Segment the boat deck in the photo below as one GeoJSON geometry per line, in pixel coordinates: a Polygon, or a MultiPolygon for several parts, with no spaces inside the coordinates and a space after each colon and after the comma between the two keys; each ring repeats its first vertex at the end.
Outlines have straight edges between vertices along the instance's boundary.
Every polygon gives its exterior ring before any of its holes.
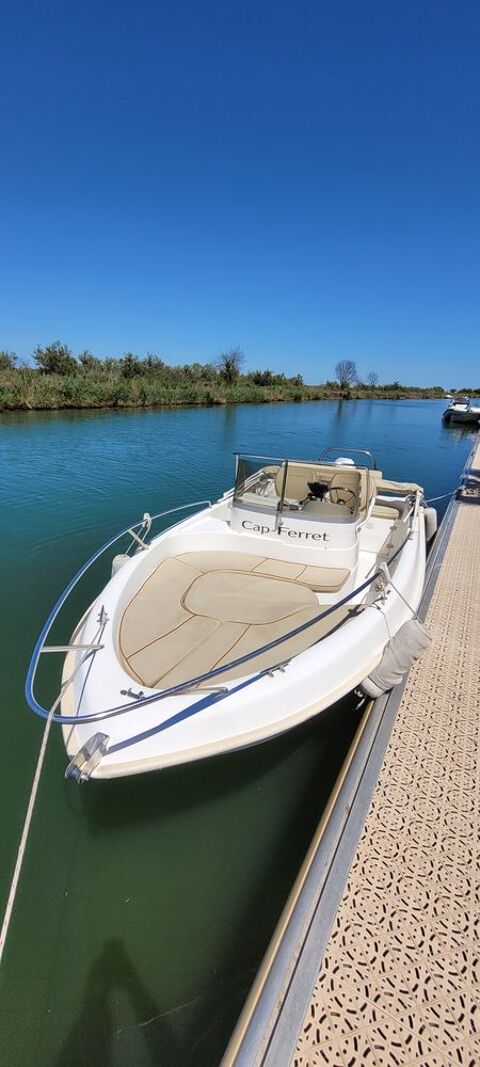
{"type": "MultiPolygon", "coordinates": [[[[134,596],[124,613],[120,629],[120,646],[125,667],[135,679],[146,685],[174,685],[228,663],[257,649],[316,617],[321,612],[317,592],[339,597],[350,575],[347,569],[307,565],[236,552],[205,551],[186,553],[163,560],[134,596]]],[[[304,650],[347,619],[352,609],[345,605],[280,646],[278,658],[287,658],[304,650]]],[[[251,669],[259,670],[272,665],[272,652],[266,652],[256,657],[251,669]]],[[[221,679],[227,681],[245,674],[245,666],[224,670],[221,679]]]]}
{"type": "MultiPolygon", "coordinates": [[[[227,664],[281,637],[317,616],[322,607],[335,603],[348,591],[351,572],[344,567],[295,562],[237,551],[204,550],[186,552],[163,559],[132,597],[123,614],[119,630],[119,645],[124,667],[137,682],[151,687],[174,685],[227,664]]],[[[361,584],[402,534],[402,524],[396,522],[399,510],[390,507],[378,509],[389,514],[372,518],[362,531],[356,582],[361,584]]],[[[355,601],[281,645],[278,657],[287,659],[305,650],[344,621],[364,598],[362,593],[355,601]]],[[[272,665],[272,653],[268,652],[256,657],[253,668],[258,670],[272,665]]],[[[245,674],[245,666],[224,670],[221,681],[229,681],[245,674]]]]}
{"type": "Polygon", "coordinates": [[[424,657],[410,672],[378,782],[291,1063],[296,1067],[373,1065],[473,1065],[480,1062],[480,761],[478,747],[480,708],[480,506],[480,458],[480,443],[476,450],[467,487],[456,506],[453,525],[425,621],[434,641],[424,657]]]}

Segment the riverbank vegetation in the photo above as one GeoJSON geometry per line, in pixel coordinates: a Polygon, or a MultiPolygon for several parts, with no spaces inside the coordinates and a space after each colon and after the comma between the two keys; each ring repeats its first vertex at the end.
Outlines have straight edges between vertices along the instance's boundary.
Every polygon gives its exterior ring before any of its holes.
{"type": "Polygon", "coordinates": [[[365,382],[359,379],[354,361],[343,361],[335,367],[336,378],[317,385],[306,384],[301,374],[289,376],[268,369],[244,371],[244,354],[238,349],[230,349],[208,364],[196,362],[173,366],[152,353],[141,359],[129,351],[121,357],[98,358],[86,350],[75,356],[67,346],[57,341],[44,347],[37,346],[30,362],[21,362],[13,352],[0,351],[0,410],[50,410],[70,408],[116,408],[275,402],[327,399],[438,397],[446,395],[441,385],[426,389],[404,386],[398,381],[381,384],[376,372],[368,372],[365,382]]]}

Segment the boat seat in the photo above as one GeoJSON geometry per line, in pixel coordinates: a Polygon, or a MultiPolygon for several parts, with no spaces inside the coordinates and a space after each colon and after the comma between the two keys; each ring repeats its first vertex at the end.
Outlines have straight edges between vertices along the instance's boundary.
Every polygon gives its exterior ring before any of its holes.
{"type": "Polygon", "coordinates": [[[309,517],[314,515],[320,518],[325,517],[333,517],[341,520],[343,516],[350,519],[352,514],[351,509],[347,504],[340,501],[332,503],[331,501],[315,499],[306,502],[302,510],[302,515],[306,514],[309,517]]]}
{"type": "MultiPolygon", "coordinates": [[[[125,610],[120,626],[119,643],[124,665],[129,674],[144,685],[163,687],[180,683],[248,653],[279,637],[319,614],[321,610],[315,592],[319,587],[333,592],[345,582],[349,572],[340,568],[313,567],[246,554],[207,551],[187,553],[164,560],[138,591],[125,610]]],[[[271,651],[255,658],[251,663],[226,672],[220,676],[220,681],[238,677],[299,653],[343,621],[348,613],[348,608],[338,608],[333,614],[271,651]]]]}
{"type": "MultiPolygon", "coordinates": [[[[289,461],[285,489],[285,498],[289,501],[301,501],[307,499],[309,492],[309,482],[322,482],[328,485],[330,489],[348,489],[355,495],[356,505],[353,509],[361,518],[367,512],[382,476],[381,471],[347,465],[339,466],[324,464],[308,464],[296,461],[289,461]]],[[[283,491],[284,465],[277,469],[274,479],[276,492],[279,497],[283,491]]],[[[352,500],[350,494],[345,496],[345,501],[341,501],[341,492],[337,492],[335,501],[329,503],[347,503],[349,513],[352,513],[352,500]]]]}
{"type": "MultiPolygon", "coordinates": [[[[310,492],[308,482],[321,482],[330,484],[334,470],[330,465],[308,464],[289,460],[285,489],[285,497],[290,500],[300,501],[305,499],[310,492]]],[[[284,480],[285,468],[283,464],[277,471],[275,478],[275,488],[279,497],[282,493],[284,480]]]]}
{"type": "Polygon", "coordinates": [[[398,508],[394,506],[391,506],[375,504],[371,514],[373,518],[383,518],[395,520],[400,517],[400,512],[398,508]]]}

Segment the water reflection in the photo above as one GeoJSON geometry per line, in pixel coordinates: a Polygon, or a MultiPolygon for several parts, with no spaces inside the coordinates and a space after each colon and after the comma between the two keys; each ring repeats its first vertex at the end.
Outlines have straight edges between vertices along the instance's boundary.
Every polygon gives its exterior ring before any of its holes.
{"type": "Polygon", "coordinates": [[[459,441],[464,440],[471,440],[477,436],[479,428],[477,424],[473,423],[466,423],[462,424],[449,421],[442,420],[442,426],[451,439],[455,439],[459,441]]]}
{"type": "Polygon", "coordinates": [[[342,425],[348,415],[349,409],[351,406],[350,402],[346,401],[340,398],[336,403],[336,407],[334,413],[334,424],[336,428],[342,425]]]}

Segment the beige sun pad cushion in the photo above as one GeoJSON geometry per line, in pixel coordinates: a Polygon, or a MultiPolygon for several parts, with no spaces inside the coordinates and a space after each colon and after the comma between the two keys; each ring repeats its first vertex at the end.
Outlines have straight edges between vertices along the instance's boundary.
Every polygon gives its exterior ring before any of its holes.
{"type": "Polygon", "coordinates": [[[120,637],[122,650],[127,657],[150,642],[170,633],[189,619],[190,615],[182,605],[182,597],[196,577],[200,576],[200,570],[195,570],[174,556],[165,560],[147,580],[132,599],[124,614],[121,625],[120,637]]]}
{"type": "Polygon", "coordinates": [[[222,551],[206,551],[182,553],[176,558],[197,570],[205,573],[217,570],[230,570],[251,571],[265,559],[264,555],[256,555],[245,553],[222,551]]]}
{"type": "Polygon", "coordinates": [[[204,615],[222,622],[236,622],[246,624],[268,624],[288,617],[311,603],[317,604],[316,598],[310,589],[293,581],[288,581],[264,574],[239,572],[222,570],[204,574],[195,579],[186,594],[184,600],[184,607],[194,615],[204,615]]]}
{"type": "MultiPolygon", "coordinates": [[[[305,650],[343,622],[349,613],[347,607],[342,607],[331,613],[326,619],[314,624],[298,635],[289,639],[270,651],[258,655],[245,665],[228,670],[220,676],[220,682],[229,681],[248,673],[267,668],[273,664],[289,659],[305,650]]],[[[318,615],[322,609],[317,602],[315,607],[298,612],[288,620],[286,626],[285,621],[264,626],[250,626],[229,652],[217,665],[224,665],[233,660],[249,653],[303,624],[318,615]]]]}
{"type": "MultiPolygon", "coordinates": [[[[138,681],[150,686],[176,684],[228,662],[268,643],[318,614],[321,609],[309,583],[319,577],[308,573],[327,570],[263,559],[257,556],[243,556],[245,570],[217,569],[220,562],[225,569],[232,562],[241,563],[238,553],[190,553],[165,560],[139,590],[124,613],[120,629],[120,646],[126,668],[138,681]],[[280,575],[270,573],[278,567],[280,575]]],[[[340,609],[324,622],[315,625],[274,652],[266,653],[252,661],[252,670],[301,652],[345,617],[346,609],[340,609]]],[[[224,676],[230,678],[247,673],[248,667],[238,667],[224,676]]]]}
{"type": "Polygon", "coordinates": [[[153,686],[161,680],[163,686],[176,684],[194,677],[211,669],[221,659],[228,654],[230,649],[244,633],[247,628],[239,624],[219,623],[215,620],[197,616],[193,616],[176,631],[148,645],[129,659],[129,664],[136,677],[146,685],[153,686]]]}
{"type": "Polygon", "coordinates": [[[237,570],[248,572],[252,571],[280,578],[289,578],[317,592],[339,591],[349,575],[348,569],[326,567],[310,566],[254,555],[242,554],[234,552],[204,552],[182,553],[177,559],[191,566],[198,571],[209,572],[220,569],[228,571],[237,570]]]}

